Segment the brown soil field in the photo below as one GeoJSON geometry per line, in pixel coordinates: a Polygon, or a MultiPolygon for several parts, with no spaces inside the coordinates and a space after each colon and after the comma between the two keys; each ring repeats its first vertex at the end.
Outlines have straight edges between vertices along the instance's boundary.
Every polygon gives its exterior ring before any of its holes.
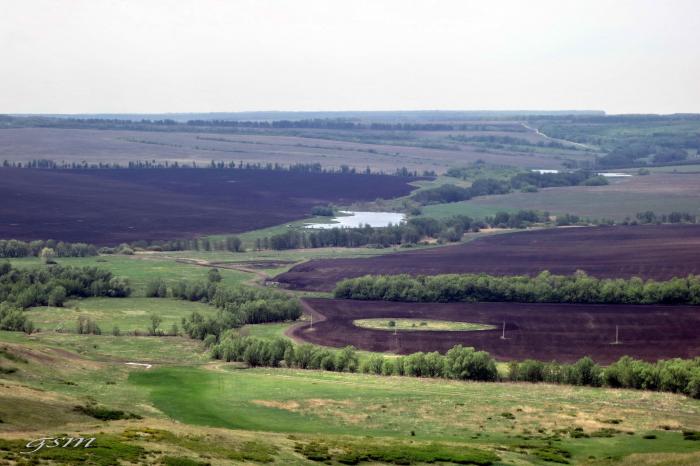
{"type": "MultiPolygon", "coordinates": [[[[326,167],[338,167],[346,165],[362,170],[367,166],[377,171],[393,172],[397,167],[404,166],[412,170],[433,170],[440,173],[453,166],[463,166],[480,159],[493,163],[530,168],[561,168],[562,157],[577,159],[590,159],[591,155],[580,152],[563,150],[551,153],[517,153],[504,150],[490,150],[486,152],[473,146],[446,140],[446,133],[416,132],[413,138],[400,143],[400,136],[396,141],[374,140],[376,131],[346,131],[300,130],[297,136],[271,131],[261,134],[216,134],[206,133],[79,129],[35,128],[0,129],[0,160],[25,161],[36,159],[48,159],[56,161],[99,163],[117,162],[124,165],[133,160],[151,160],[206,164],[212,160],[239,161],[254,163],[278,163],[286,165],[297,163],[319,163],[326,167]],[[432,148],[431,144],[448,146],[443,148],[432,148]]],[[[448,134],[459,135],[507,135],[521,137],[536,142],[545,140],[533,133],[485,132],[456,132],[448,134]]]]}
{"type": "Polygon", "coordinates": [[[662,280],[690,274],[700,274],[700,225],[640,225],[607,227],[577,227],[527,231],[483,237],[459,245],[354,259],[322,259],[305,262],[274,278],[280,283],[294,289],[329,291],[342,279],[372,274],[395,274],[430,275],[450,273],[485,273],[495,275],[507,275],[536,274],[544,270],[557,274],[570,274],[580,269],[594,276],[604,278],[627,278],[635,276],[662,280]]]}
{"type": "Polygon", "coordinates": [[[458,344],[489,352],[499,360],[520,360],[529,358],[547,361],[571,362],[590,355],[598,363],[610,363],[625,355],[649,361],[676,357],[691,358],[700,355],[700,306],[534,304],[512,303],[409,303],[316,299],[303,299],[306,310],[314,314],[313,329],[308,323],[292,328],[289,336],[312,343],[334,347],[352,345],[363,350],[404,354],[420,351],[446,351],[458,344]],[[361,328],[352,325],[354,319],[395,318],[434,319],[497,325],[497,330],[473,331],[429,331],[391,332],[361,328]],[[506,339],[501,339],[503,321],[506,325],[506,339]],[[616,326],[619,326],[619,344],[615,344],[616,326]]]}
{"type": "Polygon", "coordinates": [[[416,178],[374,175],[311,174],[264,170],[167,169],[113,170],[42,170],[1,168],[0,173],[0,238],[25,240],[50,239],[98,244],[117,244],[125,241],[186,238],[206,234],[237,233],[277,225],[309,216],[313,205],[332,203],[341,204],[402,196],[414,189],[408,184],[416,178]]]}

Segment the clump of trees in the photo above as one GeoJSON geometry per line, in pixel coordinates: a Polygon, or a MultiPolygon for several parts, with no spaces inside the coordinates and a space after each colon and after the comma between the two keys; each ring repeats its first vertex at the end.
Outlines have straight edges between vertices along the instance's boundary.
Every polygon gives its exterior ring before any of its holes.
{"type": "MultiPolygon", "coordinates": [[[[472,185],[468,187],[461,187],[450,183],[433,188],[420,191],[413,195],[412,199],[422,204],[449,203],[467,200],[479,196],[505,194],[513,190],[530,191],[535,191],[540,188],[585,185],[604,185],[609,183],[605,177],[598,175],[590,170],[584,169],[571,172],[549,173],[529,172],[516,174],[506,180],[490,178],[479,178],[473,181],[472,185]]],[[[450,172],[454,175],[465,176],[465,170],[456,169],[450,172]]]]}
{"type": "Polygon", "coordinates": [[[59,257],[84,257],[97,255],[98,251],[96,246],[84,243],[73,243],[51,240],[39,240],[28,242],[12,239],[8,240],[0,240],[0,258],[39,257],[44,249],[52,256],[59,257]]]}
{"type": "Polygon", "coordinates": [[[660,304],[700,304],[700,276],[693,275],[683,278],[676,278],[666,281],[645,280],[635,277],[628,279],[599,279],[578,271],[572,275],[554,275],[546,271],[534,276],[493,276],[485,274],[450,274],[430,276],[390,275],[366,276],[340,281],[334,291],[335,298],[366,300],[402,301],[411,302],[473,302],[478,301],[552,303],[660,304]]]}
{"type": "Polygon", "coordinates": [[[311,209],[311,214],[315,216],[330,216],[328,217],[334,216],[335,212],[334,208],[331,206],[316,206],[311,209]]]}
{"type": "Polygon", "coordinates": [[[111,272],[93,267],[66,267],[58,266],[15,269],[6,261],[0,264],[0,330],[33,331],[33,326],[22,311],[33,306],[62,306],[66,299],[73,297],[103,296],[108,297],[127,297],[131,292],[128,281],[122,278],[112,276],[111,272]]]}
{"type": "Polygon", "coordinates": [[[165,297],[169,295],[177,299],[206,302],[216,307],[218,311],[215,316],[206,318],[196,311],[182,321],[182,330],[192,338],[203,339],[212,334],[217,340],[226,329],[238,328],[244,325],[271,322],[297,320],[301,315],[301,306],[297,300],[285,294],[272,290],[240,286],[230,287],[221,284],[221,276],[215,268],[208,273],[208,280],[195,282],[179,281],[169,290],[162,279],[153,280],[147,284],[146,295],[152,297],[165,297]]]}

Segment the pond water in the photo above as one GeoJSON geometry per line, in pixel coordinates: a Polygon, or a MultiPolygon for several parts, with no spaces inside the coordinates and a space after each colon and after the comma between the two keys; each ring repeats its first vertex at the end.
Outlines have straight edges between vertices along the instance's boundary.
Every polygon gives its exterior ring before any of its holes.
{"type": "Polygon", "coordinates": [[[339,228],[357,228],[366,225],[373,227],[385,227],[391,224],[396,225],[405,221],[405,214],[392,212],[364,212],[342,211],[340,213],[345,215],[332,218],[332,223],[309,223],[304,226],[307,228],[324,229],[339,228]]]}
{"type": "Polygon", "coordinates": [[[597,175],[605,177],[612,177],[610,178],[619,177],[630,177],[633,175],[625,173],[605,172],[600,172],[602,173],[597,173],[597,175]]]}

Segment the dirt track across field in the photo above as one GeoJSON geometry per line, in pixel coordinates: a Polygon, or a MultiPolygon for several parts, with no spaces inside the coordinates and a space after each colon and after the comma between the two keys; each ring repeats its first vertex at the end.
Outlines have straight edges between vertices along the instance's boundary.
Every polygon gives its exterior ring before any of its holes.
{"type": "Polygon", "coordinates": [[[570,274],[580,269],[596,277],[613,278],[628,278],[634,276],[661,280],[700,273],[700,225],[641,225],[635,226],[561,228],[529,231],[485,237],[463,244],[439,248],[411,251],[358,259],[326,259],[314,260],[295,266],[289,271],[276,277],[275,280],[293,289],[331,291],[339,280],[371,274],[395,274],[430,275],[450,273],[486,273],[494,275],[533,275],[545,270],[558,274],[570,274]]]}
{"type": "Polygon", "coordinates": [[[700,355],[700,306],[531,304],[515,303],[409,303],[316,299],[303,299],[306,311],[314,314],[313,330],[307,323],[294,326],[289,333],[292,338],[316,344],[334,347],[352,345],[363,350],[404,354],[420,351],[446,351],[458,344],[486,351],[500,360],[523,359],[529,358],[547,361],[571,362],[588,355],[600,363],[609,363],[624,355],[651,361],[676,357],[690,358],[700,355]],[[430,331],[392,332],[355,327],[352,320],[369,318],[394,318],[435,319],[496,325],[496,330],[474,331],[430,331]],[[503,321],[506,326],[506,339],[501,338],[503,321]],[[617,326],[620,344],[614,344],[617,326]]]}

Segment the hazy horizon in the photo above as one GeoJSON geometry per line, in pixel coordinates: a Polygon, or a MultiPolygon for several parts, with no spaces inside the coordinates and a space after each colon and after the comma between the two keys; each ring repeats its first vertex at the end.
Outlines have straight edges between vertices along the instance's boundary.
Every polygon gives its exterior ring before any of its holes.
{"type": "Polygon", "coordinates": [[[487,2],[386,0],[382,1],[188,0],[156,0],[145,2],[118,0],[30,0],[5,3],[0,21],[0,58],[5,71],[0,81],[0,114],[139,114],[298,111],[450,111],[603,110],[609,114],[650,113],[700,113],[700,27],[700,1],[621,0],[613,3],[596,0],[563,2],[547,0],[526,3],[513,0],[487,2]]]}

